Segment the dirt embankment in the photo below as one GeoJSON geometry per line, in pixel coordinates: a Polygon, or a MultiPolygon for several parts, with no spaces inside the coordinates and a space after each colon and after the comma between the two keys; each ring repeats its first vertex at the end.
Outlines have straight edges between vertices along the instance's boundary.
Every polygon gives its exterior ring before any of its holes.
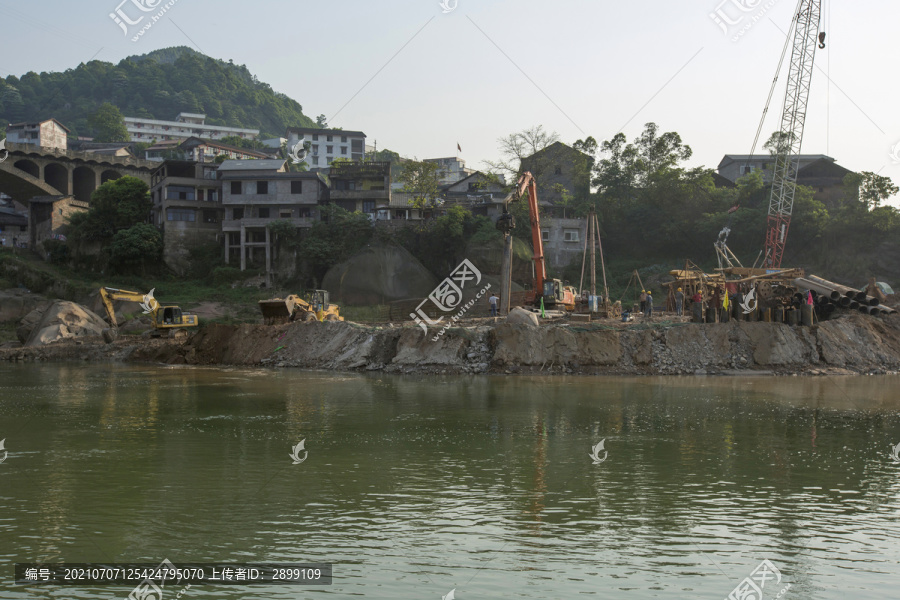
{"type": "Polygon", "coordinates": [[[900,315],[878,320],[864,315],[851,315],[810,327],[791,327],[783,324],[738,322],[705,325],[683,324],[657,328],[622,330],[557,324],[534,327],[506,324],[452,329],[436,341],[415,327],[375,328],[340,322],[300,323],[277,326],[247,325],[212,325],[200,331],[186,341],[121,339],[109,346],[86,341],[59,343],[41,347],[0,350],[0,360],[119,360],[175,364],[269,366],[341,370],[368,370],[395,373],[429,372],[476,373],[692,374],[697,373],[880,373],[900,371],[900,315]]]}

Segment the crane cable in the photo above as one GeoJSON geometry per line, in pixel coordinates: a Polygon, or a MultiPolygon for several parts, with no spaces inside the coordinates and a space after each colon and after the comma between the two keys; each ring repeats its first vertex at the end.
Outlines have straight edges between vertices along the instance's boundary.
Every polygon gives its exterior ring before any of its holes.
{"type": "MultiPolygon", "coordinates": [[[[778,64],[775,75],[772,81],[766,103],[763,111],[745,167],[749,167],[751,161],[760,137],[761,133],[774,93],[787,51],[791,44],[792,34],[797,22],[796,15],[799,15],[804,0],[799,0],[794,13],[795,17],[791,22],[791,26],[785,38],[785,43],[778,64]]],[[[730,212],[727,225],[720,234],[724,233],[724,239],[721,240],[723,244],[727,239],[734,217],[736,210],[730,212]],[[729,232],[724,232],[726,228],[729,232]]]]}

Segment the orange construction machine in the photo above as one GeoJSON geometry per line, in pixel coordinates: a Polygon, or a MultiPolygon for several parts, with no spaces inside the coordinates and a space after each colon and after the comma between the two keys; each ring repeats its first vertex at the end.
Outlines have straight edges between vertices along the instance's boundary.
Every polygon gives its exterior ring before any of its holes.
{"type": "Polygon", "coordinates": [[[573,286],[564,286],[560,279],[548,279],[543,251],[543,241],[541,233],[536,184],[534,177],[530,172],[525,172],[520,177],[512,194],[505,200],[502,213],[495,226],[504,233],[505,239],[503,262],[501,269],[501,291],[500,296],[503,303],[504,312],[508,314],[510,293],[512,244],[511,230],[515,228],[515,219],[508,209],[511,202],[516,201],[527,195],[534,253],[534,278],[532,290],[526,297],[526,303],[539,307],[542,301],[545,308],[563,308],[568,311],[574,311],[577,292],[573,286]]]}

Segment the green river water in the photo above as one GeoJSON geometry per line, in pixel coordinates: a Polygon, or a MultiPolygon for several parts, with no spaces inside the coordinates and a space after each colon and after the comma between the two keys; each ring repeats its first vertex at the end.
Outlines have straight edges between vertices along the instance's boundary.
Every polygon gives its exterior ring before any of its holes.
{"type": "Polygon", "coordinates": [[[900,465],[890,454],[900,440],[900,377],[742,378],[503,377],[409,377],[273,370],[112,365],[0,365],[0,439],[6,439],[0,465],[0,599],[125,599],[135,585],[68,587],[14,584],[13,564],[26,562],[159,563],[333,563],[333,582],[330,586],[194,584],[189,588],[166,586],[161,600],[351,598],[404,599],[724,599],[767,559],[780,573],[762,577],[764,599],[900,599],[900,465]],[[306,460],[296,465],[289,454],[304,439],[306,460]],[[602,439],[606,444],[597,465],[589,454],[602,439]]]}

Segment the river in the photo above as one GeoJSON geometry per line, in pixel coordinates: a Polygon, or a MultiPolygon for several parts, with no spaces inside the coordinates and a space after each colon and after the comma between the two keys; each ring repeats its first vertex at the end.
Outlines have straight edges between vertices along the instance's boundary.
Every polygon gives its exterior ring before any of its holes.
{"type": "Polygon", "coordinates": [[[900,376],[673,378],[471,376],[409,377],[274,370],[113,365],[46,364],[0,366],[0,433],[8,457],[0,465],[0,599],[69,598],[73,600],[127,598],[133,586],[53,586],[13,583],[14,562],[161,563],[333,563],[333,584],[326,586],[201,584],[164,590],[163,600],[330,598],[426,599],[725,598],[747,578],[763,586],[764,598],[897,599],[900,580],[900,465],[890,455],[900,440],[900,376]]]}

